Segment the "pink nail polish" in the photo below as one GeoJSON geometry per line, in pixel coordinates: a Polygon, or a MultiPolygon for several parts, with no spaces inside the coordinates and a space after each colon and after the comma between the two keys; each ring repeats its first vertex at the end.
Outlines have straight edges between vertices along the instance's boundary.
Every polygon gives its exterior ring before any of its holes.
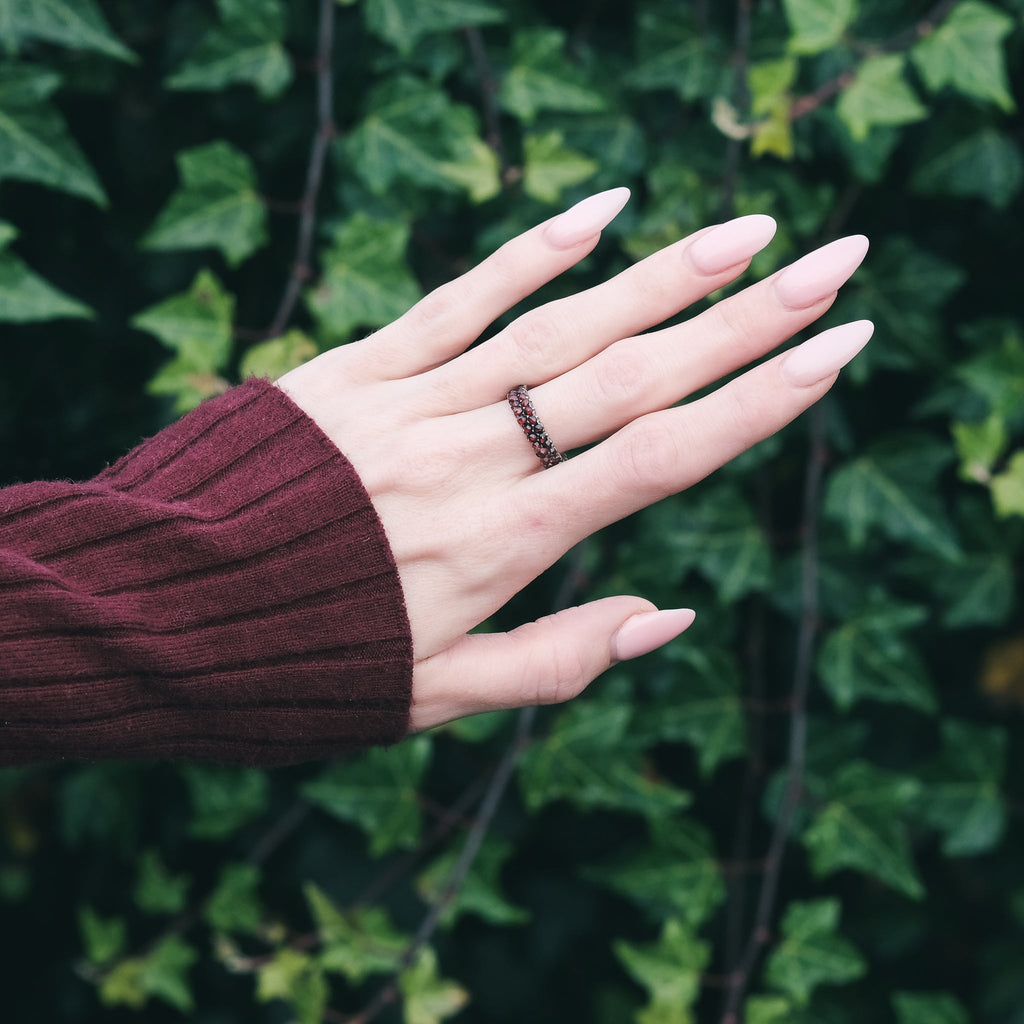
{"type": "Polygon", "coordinates": [[[689,609],[672,609],[637,614],[628,619],[619,629],[612,639],[612,651],[614,659],[618,661],[629,660],[650,652],[663,645],[679,635],[691,625],[695,618],[695,612],[689,609]]]}
{"type": "Polygon", "coordinates": [[[824,331],[793,349],[783,357],[780,368],[780,374],[787,383],[797,387],[810,387],[835,374],[851,360],[867,343],[873,334],[874,326],[870,320],[860,320],[824,331]]]}
{"type": "Polygon", "coordinates": [[[717,226],[697,239],[687,250],[689,260],[698,271],[708,276],[719,274],[749,259],[767,245],[774,236],[777,226],[773,218],[758,214],[738,218],[717,226]]]}
{"type": "Polygon", "coordinates": [[[544,236],[549,244],[559,249],[567,249],[591,238],[603,229],[622,209],[630,196],[630,190],[624,186],[593,195],[581,201],[549,222],[544,230],[544,236]]]}
{"type": "Polygon", "coordinates": [[[776,293],[785,306],[794,309],[805,308],[830,295],[846,282],[863,260],[868,250],[868,239],[862,235],[854,235],[833,242],[805,256],[781,272],[775,282],[776,293]]]}

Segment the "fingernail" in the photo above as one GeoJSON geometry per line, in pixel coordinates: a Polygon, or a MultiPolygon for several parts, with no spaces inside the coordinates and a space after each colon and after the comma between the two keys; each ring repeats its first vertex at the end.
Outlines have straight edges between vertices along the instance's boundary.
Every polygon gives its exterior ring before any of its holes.
{"type": "Polygon", "coordinates": [[[603,229],[622,209],[630,196],[630,190],[623,186],[590,196],[575,205],[549,222],[544,232],[545,239],[556,248],[565,249],[570,248],[592,237],[603,229]]]}
{"type": "Polygon", "coordinates": [[[773,218],[766,215],[755,214],[738,218],[717,226],[697,239],[687,250],[689,260],[697,270],[706,275],[718,274],[750,258],[766,246],[774,236],[777,226],[773,218]]]}
{"type": "Polygon", "coordinates": [[[803,343],[786,354],[781,363],[780,372],[785,382],[798,387],[809,387],[837,373],[865,346],[873,334],[874,324],[868,320],[859,320],[825,331],[803,343]]]}
{"type": "Polygon", "coordinates": [[[835,292],[853,273],[861,263],[868,250],[868,239],[862,235],[854,235],[833,242],[805,256],[781,272],[775,283],[776,293],[784,304],[793,309],[805,308],[835,292]]]}
{"type": "Polygon", "coordinates": [[[637,614],[628,619],[619,629],[612,639],[612,653],[615,660],[620,661],[632,659],[648,653],[665,644],[685,631],[695,620],[695,611],[688,609],[672,609],[637,614]]]}

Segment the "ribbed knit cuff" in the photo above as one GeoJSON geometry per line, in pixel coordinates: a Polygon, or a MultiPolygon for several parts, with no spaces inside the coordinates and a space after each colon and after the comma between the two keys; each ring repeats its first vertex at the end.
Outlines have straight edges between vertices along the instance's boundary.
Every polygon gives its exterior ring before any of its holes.
{"type": "Polygon", "coordinates": [[[392,742],[406,734],[411,690],[412,642],[400,581],[382,525],[351,464],[309,418],[268,381],[250,381],[190,413],[86,484],[26,484],[0,491],[0,760],[9,762],[67,757],[156,756],[263,764],[290,763],[330,756],[359,746],[392,742]]]}

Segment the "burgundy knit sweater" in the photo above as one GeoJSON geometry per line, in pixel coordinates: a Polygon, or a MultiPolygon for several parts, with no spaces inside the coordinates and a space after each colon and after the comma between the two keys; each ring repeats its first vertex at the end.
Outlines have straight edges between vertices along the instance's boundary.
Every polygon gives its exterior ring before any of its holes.
{"type": "Polygon", "coordinates": [[[411,690],[412,642],[398,573],[380,521],[351,464],[309,418],[268,381],[250,381],[190,413],[87,483],[28,483],[0,490],[0,763],[107,757],[171,757],[270,765],[327,757],[358,746],[396,741],[406,733],[411,690]]]}

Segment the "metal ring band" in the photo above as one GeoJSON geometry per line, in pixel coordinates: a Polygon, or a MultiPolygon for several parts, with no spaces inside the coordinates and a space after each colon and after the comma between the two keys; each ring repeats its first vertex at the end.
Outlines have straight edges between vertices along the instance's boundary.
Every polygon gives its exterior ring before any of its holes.
{"type": "Polygon", "coordinates": [[[526,437],[545,469],[551,468],[567,459],[559,452],[538,419],[526,386],[519,385],[508,392],[507,399],[514,414],[526,437]]]}

